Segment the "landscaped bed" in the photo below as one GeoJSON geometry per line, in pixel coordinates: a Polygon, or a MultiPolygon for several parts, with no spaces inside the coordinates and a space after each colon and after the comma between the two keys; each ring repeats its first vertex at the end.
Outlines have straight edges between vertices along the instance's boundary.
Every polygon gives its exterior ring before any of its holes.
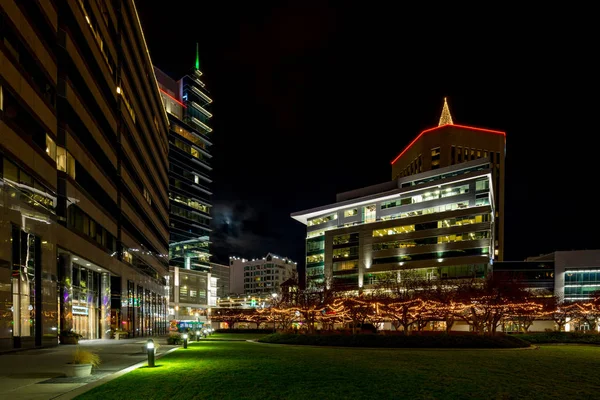
{"type": "Polygon", "coordinates": [[[600,335],[596,333],[574,332],[539,332],[533,333],[515,334],[514,336],[527,341],[533,344],[557,344],[561,343],[568,344],[593,344],[600,345],[600,335]]]}

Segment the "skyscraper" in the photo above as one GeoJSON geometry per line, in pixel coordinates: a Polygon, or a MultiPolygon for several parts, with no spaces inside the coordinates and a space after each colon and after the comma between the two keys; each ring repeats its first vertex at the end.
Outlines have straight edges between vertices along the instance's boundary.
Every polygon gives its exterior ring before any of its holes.
{"type": "Polygon", "coordinates": [[[219,268],[219,276],[213,276],[209,250],[210,235],[211,185],[210,148],[212,144],[210,138],[212,130],[208,124],[212,115],[208,110],[212,102],[202,78],[202,74],[200,70],[198,48],[196,48],[196,58],[194,67],[179,80],[175,80],[154,66],[163,103],[169,119],[169,196],[170,210],[169,267],[171,276],[169,306],[169,318],[180,323],[207,323],[208,309],[215,305],[218,292],[219,279],[222,272],[219,268]]]}
{"type": "Polygon", "coordinates": [[[123,330],[133,337],[166,333],[166,285],[168,273],[168,177],[167,173],[168,123],[161,101],[138,15],[132,0],[104,2],[52,0],[38,2],[7,0],[0,4],[0,285],[0,295],[0,350],[55,345],[61,331],[74,331],[86,338],[109,338],[111,330],[123,330]]]}
{"type": "Polygon", "coordinates": [[[446,98],[445,98],[438,126],[422,131],[392,162],[392,179],[411,175],[477,159],[488,159],[491,165],[494,196],[496,204],[495,215],[495,228],[494,259],[503,261],[504,247],[504,194],[506,133],[501,131],[454,124],[446,98]]]}
{"type": "Polygon", "coordinates": [[[170,231],[169,247],[170,265],[181,268],[205,271],[210,271],[209,253],[210,231],[211,190],[209,186],[211,182],[210,149],[212,145],[210,138],[212,130],[208,124],[212,115],[208,110],[212,102],[205,85],[201,80],[202,73],[199,69],[199,56],[197,52],[195,66],[177,82],[159,69],[154,67],[164,105],[170,121],[169,140],[169,173],[170,231]]]}

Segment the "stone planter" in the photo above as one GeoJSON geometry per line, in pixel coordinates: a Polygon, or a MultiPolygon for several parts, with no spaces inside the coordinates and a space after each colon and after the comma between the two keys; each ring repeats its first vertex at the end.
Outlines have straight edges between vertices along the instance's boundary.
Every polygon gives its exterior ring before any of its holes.
{"type": "Polygon", "coordinates": [[[60,343],[63,344],[78,344],[79,338],[76,336],[60,336],[60,343]]]}
{"type": "Polygon", "coordinates": [[[91,375],[92,364],[76,364],[68,363],[65,368],[66,376],[69,377],[83,377],[91,375]]]}

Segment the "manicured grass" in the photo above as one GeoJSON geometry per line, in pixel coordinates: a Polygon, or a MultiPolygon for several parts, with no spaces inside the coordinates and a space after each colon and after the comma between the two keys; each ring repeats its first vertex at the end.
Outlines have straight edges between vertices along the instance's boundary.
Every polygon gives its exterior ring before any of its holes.
{"type": "Polygon", "coordinates": [[[179,349],[157,360],[157,368],[140,368],[81,395],[77,399],[317,399],[490,399],[572,399],[597,398],[600,367],[600,346],[544,346],[534,350],[527,349],[477,350],[331,348],[323,347],[279,345],[246,342],[206,341],[189,345],[188,349],[179,349]]]}
{"type": "Polygon", "coordinates": [[[217,339],[222,340],[254,340],[262,338],[268,335],[264,333],[220,333],[216,332],[204,339],[203,340],[217,339]]]}

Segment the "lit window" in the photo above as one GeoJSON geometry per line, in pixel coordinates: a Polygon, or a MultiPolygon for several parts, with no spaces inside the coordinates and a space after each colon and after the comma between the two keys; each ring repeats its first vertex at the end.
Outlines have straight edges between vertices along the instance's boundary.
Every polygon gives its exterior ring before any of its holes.
{"type": "Polygon", "coordinates": [[[57,155],[57,151],[56,144],[52,138],[47,134],[46,135],[46,152],[50,158],[51,158],[56,162],[57,155]]]}
{"type": "Polygon", "coordinates": [[[356,209],[345,210],[344,213],[344,217],[348,217],[357,215],[358,214],[358,210],[355,208],[356,209]]]}
{"type": "Polygon", "coordinates": [[[198,175],[194,175],[194,180],[195,184],[199,184],[199,177],[198,175]]]}
{"type": "Polygon", "coordinates": [[[56,146],[56,159],[57,169],[60,171],[66,172],[71,178],[75,179],[75,160],[72,156],[64,147],[56,146]]]}

